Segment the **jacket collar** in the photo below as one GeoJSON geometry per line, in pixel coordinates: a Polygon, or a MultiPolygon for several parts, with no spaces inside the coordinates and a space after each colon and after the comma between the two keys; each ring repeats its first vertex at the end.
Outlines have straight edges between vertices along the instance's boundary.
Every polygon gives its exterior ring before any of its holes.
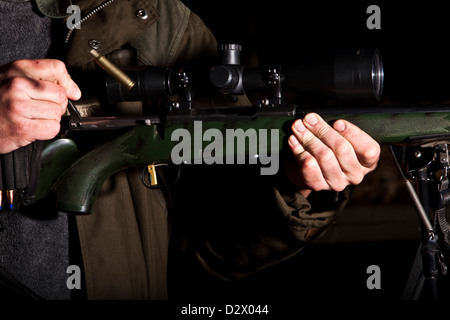
{"type": "Polygon", "coordinates": [[[36,2],[37,7],[41,13],[49,17],[54,18],[63,18],[67,17],[71,14],[67,12],[67,8],[72,4],[71,0],[35,0],[36,2]]]}

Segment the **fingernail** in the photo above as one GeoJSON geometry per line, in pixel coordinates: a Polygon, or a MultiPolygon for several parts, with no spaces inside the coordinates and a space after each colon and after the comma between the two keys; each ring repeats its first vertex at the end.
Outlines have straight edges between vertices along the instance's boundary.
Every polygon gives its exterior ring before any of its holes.
{"type": "Polygon", "coordinates": [[[344,121],[340,120],[339,120],[335,122],[333,126],[336,131],[340,132],[344,131],[346,127],[344,121]]]}
{"type": "Polygon", "coordinates": [[[313,126],[313,125],[317,124],[319,120],[318,119],[316,115],[314,114],[308,114],[305,118],[305,120],[308,124],[313,126]]]}
{"type": "Polygon", "coordinates": [[[80,98],[82,93],[81,92],[81,91],[77,85],[75,83],[72,87],[71,91],[74,98],[74,100],[76,100],[80,98]]]}
{"type": "Polygon", "coordinates": [[[303,123],[302,120],[298,120],[294,125],[294,128],[299,132],[303,132],[307,129],[306,128],[303,123]]]}
{"type": "Polygon", "coordinates": [[[294,147],[299,144],[299,143],[295,136],[291,135],[288,140],[289,145],[292,147],[294,147]]]}

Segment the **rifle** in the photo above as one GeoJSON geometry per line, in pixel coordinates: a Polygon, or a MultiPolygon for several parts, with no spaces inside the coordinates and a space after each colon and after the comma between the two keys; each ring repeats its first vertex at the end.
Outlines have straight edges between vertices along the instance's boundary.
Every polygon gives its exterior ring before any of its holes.
{"type": "Polygon", "coordinates": [[[152,114],[138,117],[122,116],[82,117],[74,106],[69,104],[70,115],[62,120],[62,135],[83,131],[116,130],[122,134],[91,150],[79,151],[77,146],[71,139],[61,138],[50,143],[42,150],[39,182],[34,199],[39,200],[53,193],[59,210],[84,214],[91,211],[100,187],[109,176],[125,167],[154,165],[171,162],[179,164],[223,163],[218,159],[225,158],[242,162],[243,157],[268,162],[269,154],[280,153],[293,121],[311,111],[319,113],[325,120],[330,121],[340,118],[349,120],[364,130],[382,144],[406,144],[418,146],[430,143],[448,141],[450,127],[448,107],[420,105],[406,106],[374,106],[341,108],[316,106],[312,109],[284,103],[284,92],[312,93],[337,99],[381,99],[384,75],[381,54],[377,49],[354,50],[339,52],[295,66],[271,66],[246,68],[240,64],[240,45],[231,44],[219,46],[219,63],[206,71],[187,67],[176,70],[169,68],[150,67],[129,69],[125,72],[136,84],[130,89],[111,76],[106,76],[104,80],[107,103],[126,101],[143,101],[167,97],[167,104],[152,114]],[[259,96],[255,105],[238,105],[202,106],[196,104],[197,93],[205,89],[215,95],[225,96],[232,101],[238,96],[258,91],[259,96]],[[231,129],[240,129],[251,142],[232,146],[232,141],[213,145],[210,138],[203,140],[205,132],[217,139],[219,132],[224,138],[231,129]],[[180,138],[189,137],[194,137],[191,150],[181,148],[180,138]]]}

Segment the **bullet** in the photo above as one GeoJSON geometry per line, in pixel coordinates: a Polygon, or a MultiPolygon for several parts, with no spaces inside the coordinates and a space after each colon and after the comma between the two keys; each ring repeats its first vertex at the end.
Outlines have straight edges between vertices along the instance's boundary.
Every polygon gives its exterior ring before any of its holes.
{"type": "Polygon", "coordinates": [[[6,193],[7,193],[6,196],[7,194],[7,199],[9,206],[10,209],[13,209],[14,201],[14,190],[7,190],[6,193]]]}
{"type": "Polygon", "coordinates": [[[125,87],[129,91],[135,84],[136,83],[110,61],[105,57],[95,50],[93,48],[90,52],[90,53],[94,58],[97,63],[109,74],[125,87]]]}

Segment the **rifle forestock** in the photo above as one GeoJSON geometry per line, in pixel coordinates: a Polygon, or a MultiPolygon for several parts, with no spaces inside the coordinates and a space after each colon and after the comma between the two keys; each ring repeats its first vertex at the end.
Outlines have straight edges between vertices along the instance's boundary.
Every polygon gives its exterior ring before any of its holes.
{"type": "Polygon", "coordinates": [[[414,144],[418,145],[430,142],[436,142],[450,140],[450,105],[444,104],[434,105],[418,104],[416,105],[382,105],[366,107],[348,108],[316,108],[308,111],[313,111],[323,115],[326,120],[330,121],[338,119],[345,119],[355,124],[370,135],[381,144],[414,144]]]}

